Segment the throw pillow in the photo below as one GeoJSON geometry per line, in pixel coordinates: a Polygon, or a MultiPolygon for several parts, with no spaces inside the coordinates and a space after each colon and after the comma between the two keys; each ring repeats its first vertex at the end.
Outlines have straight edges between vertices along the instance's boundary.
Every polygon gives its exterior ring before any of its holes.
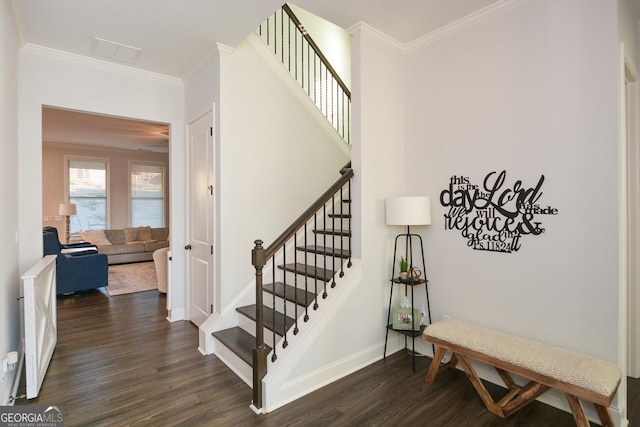
{"type": "Polygon", "coordinates": [[[138,227],[138,240],[141,241],[148,241],[152,239],[151,234],[151,228],[150,226],[146,226],[144,227],[138,227]]]}
{"type": "Polygon", "coordinates": [[[169,229],[168,227],[165,227],[161,228],[151,228],[151,239],[154,240],[159,241],[168,240],[169,229]]]}
{"type": "Polygon", "coordinates": [[[124,231],[125,236],[125,240],[127,243],[132,242],[139,241],[138,236],[139,230],[136,226],[136,228],[125,228],[124,231]]]}
{"type": "Polygon", "coordinates": [[[93,244],[98,246],[111,245],[111,242],[107,238],[105,234],[104,230],[93,230],[89,231],[84,231],[80,233],[82,240],[87,241],[93,244]]]}
{"type": "Polygon", "coordinates": [[[126,242],[125,233],[124,235],[124,230],[120,229],[116,229],[114,230],[106,230],[104,231],[107,238],[113,245],[125,244],[126,242]]]}

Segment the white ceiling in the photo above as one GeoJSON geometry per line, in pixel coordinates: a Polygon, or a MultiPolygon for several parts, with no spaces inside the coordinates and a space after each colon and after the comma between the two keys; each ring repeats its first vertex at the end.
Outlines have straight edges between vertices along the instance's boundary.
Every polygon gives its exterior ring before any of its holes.
{"type": "MultiPolygon", "coordinates": [[[[268,16],[279,8],[282,0],[23,0],[10,0],[20,19],[23,42],[103,60],[92,54],[93,41],[96,37],[141,49],[141,55],[132,67],[178,78],[186,78],[216,49],[216,42],[232,47],[236,46],[268,16]]],[[[293,3],[346,29],[362,21],[402,43],[407,43],[496,2],[492,0],[299,0],[293,3]]],[[[141,124],[125,120],[114,120],[100,116],[82,116],[77,112],[46,109],[44,115],[43,140],[55,142],[91,143],[98,145],[123,146],[158,151],[157,146],[165,143],[157,138],[158,128],[146,123],[141,124]]]]}
{"type": "Polygon", "coordinates": [[[167,124],[147,122],[122,118],[48,107],[44,107],[42,112],[43,128],[43,142],[47,143],[70,144],[76,144],[153,152],[168,153],[169,149],[169,128],[167,124]]]}
{"type": "MultiPolygon", "coordinates": [[[[234,48],[269,15],[280,7],[282,0],[44,0],[12,0],[19,10],[25,42],[91,57],[92,38],[96,37],[143,49],[135,67],[183,79],[191,72],[214,50],[217,42],[234,48]]],[[[293,3],[346,29],[361,20],[404,44],[491,4],[497,0],[299,0],[293,3]]]]}

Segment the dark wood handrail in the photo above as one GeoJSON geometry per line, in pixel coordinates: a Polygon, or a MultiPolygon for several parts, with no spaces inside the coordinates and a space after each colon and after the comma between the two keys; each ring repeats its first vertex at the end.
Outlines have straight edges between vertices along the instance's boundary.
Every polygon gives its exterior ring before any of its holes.
{"type": "Polygon", "coordinates": [[[265,259],[271,258],[293,235],[300,228],[319,211],[322,206],[335,195],[337,191],[349,181],[354,175],[353,169],[346,167],[340,171],[344,171],[342,176],[322,195],[292,224],[270,245],[267,247],[265,259]]]}
{"type": "MultiPolygon", "coordinates": [[[[256,307],[263,307],[263,269],[268,259],[272,258],[306,223],[310,219],[330,200],[339,192],[342,198],[341,188],[349,182],[355,176],[350,161],[340,169],[341,177],[326,191],[289,227],[265,250],[262,240],[256,240],[252,255],[252,263],[255,268],[256,280],[256,307]]],[[[262,381],[267,372],[267,356],[268,350],[264,342],[264,315],[263,310],[257,310],[255,322],[256,326],[256,344],[252,351],[253,367],[253,405],[258,409],[262,408],[263,393],[262,381]]],[[[275,347],[273,348],[272,362],[276,360],[275,347]]],[[[285,344],[286,348],[286,331],[285,334],[285,344]]],[[[348,268],[351,264],[349,258],[348,268]]]]}
{"type": "Polygon", "coordinates": [[[347,96],[351,100],[351,95],[350,91],[347,87],[334,68],[330,64],[328,60],[319,47],[309,35],[308,35],[300,21],[295,14],[286,3],[282,7],[296,26],[300,31],[302,35],[307,41],[311,46],[320,59],[321,61],[332,75],[338,84],[347,96]]]}

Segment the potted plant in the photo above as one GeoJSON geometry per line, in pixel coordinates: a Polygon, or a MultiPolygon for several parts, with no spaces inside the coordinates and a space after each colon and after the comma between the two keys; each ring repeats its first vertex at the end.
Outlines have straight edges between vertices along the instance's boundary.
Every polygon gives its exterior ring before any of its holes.
{"type": "Polygon", "coordinates": [[[401,256],[400,263],[400,271],[399,276],[401,280],[407,280],[408,276],[408,272],[409,268],[407,259],[406,258],[401,256]]]}

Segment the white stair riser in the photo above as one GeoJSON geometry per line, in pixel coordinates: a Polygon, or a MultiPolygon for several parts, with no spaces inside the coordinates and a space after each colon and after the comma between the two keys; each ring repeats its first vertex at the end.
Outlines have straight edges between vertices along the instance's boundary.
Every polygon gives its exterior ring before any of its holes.
{"type": "Polygon", "coordinates": [[[252,377],[253,373],[252,368],[231,350],[214,337],[214,354],[221,360],[244,381],[248,385],[252,388],[252,377]]]}

